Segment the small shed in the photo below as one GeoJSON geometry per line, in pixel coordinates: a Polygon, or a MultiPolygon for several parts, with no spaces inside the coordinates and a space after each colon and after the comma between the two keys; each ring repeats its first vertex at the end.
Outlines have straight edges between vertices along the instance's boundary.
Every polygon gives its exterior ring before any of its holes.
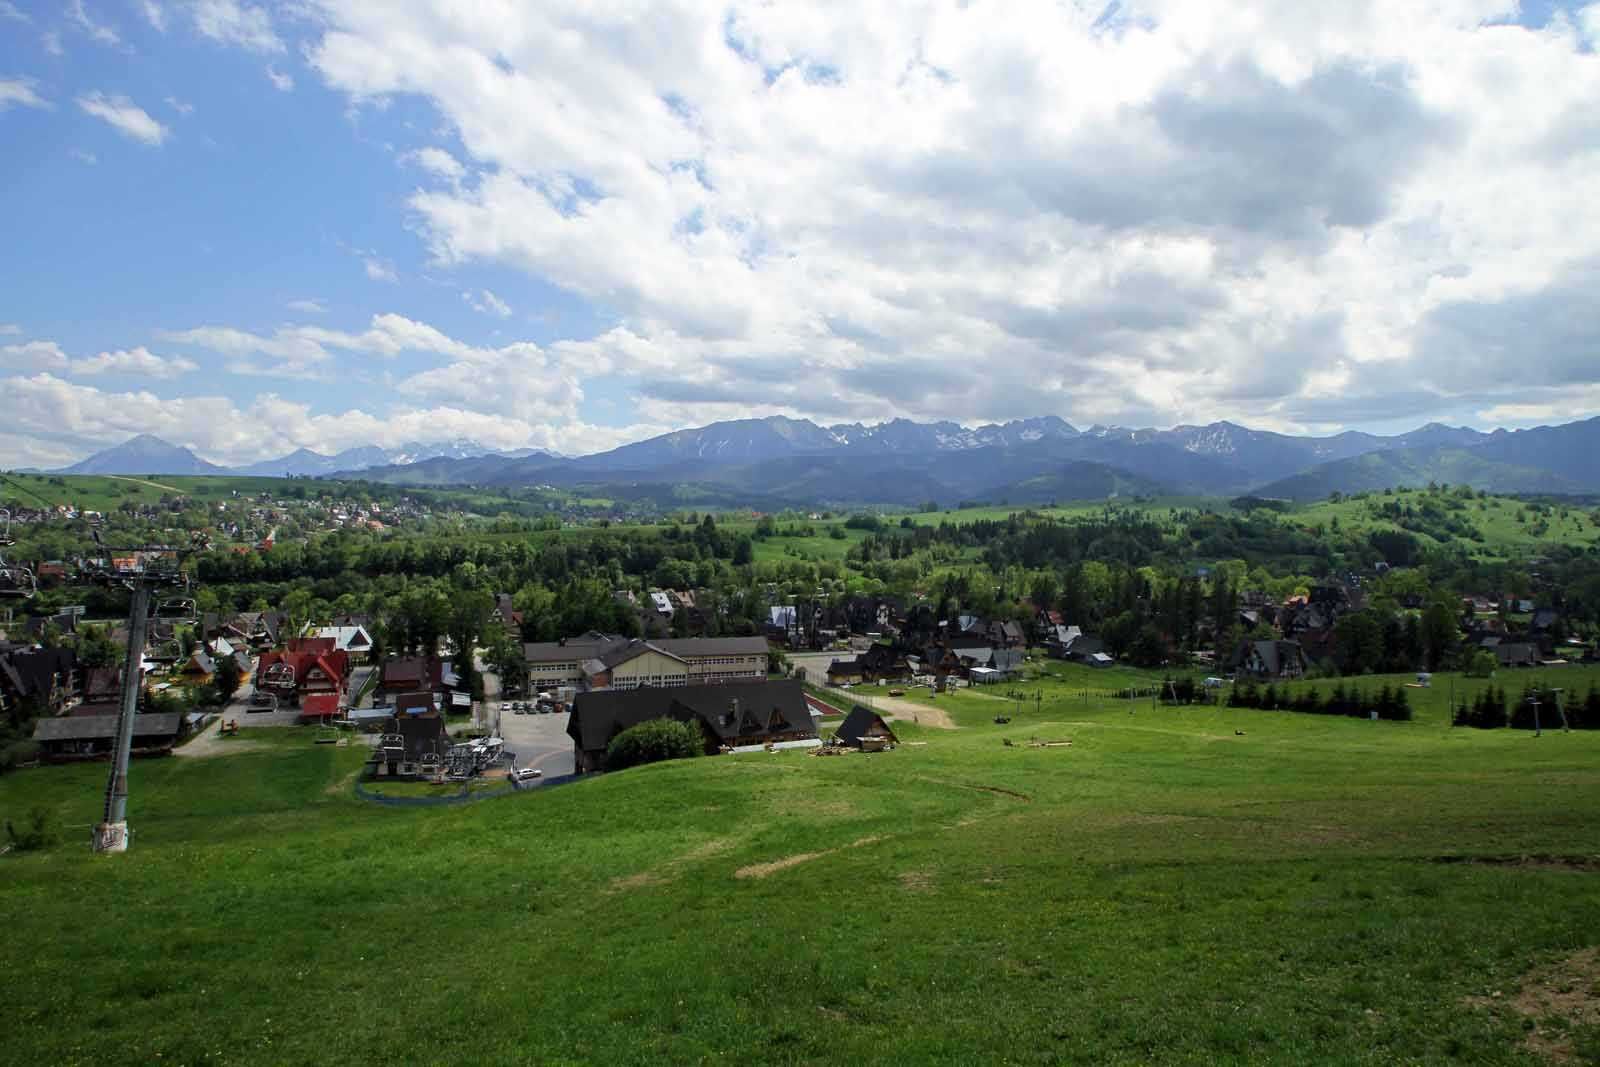
{"type": "Polygon", "coordinates": [[[834,738],[836,742],[863,749],[876,748],[898,743],[898,739],[886,721],[877,713],[862,705],[855,705],[835,732],[834,738]]]}

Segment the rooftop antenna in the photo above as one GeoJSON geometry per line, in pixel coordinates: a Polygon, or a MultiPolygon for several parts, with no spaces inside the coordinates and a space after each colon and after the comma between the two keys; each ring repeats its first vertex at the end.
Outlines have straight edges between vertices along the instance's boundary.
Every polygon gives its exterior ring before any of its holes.
{"type": "Polygon", "coordinates": [[[84,569],[85,573],[110,585],[122,585],[131,591],[128,625],[128,642],[121,689],[115,748],[106,789],[103,819],[93,828],[91,846],[94,852],[126,852],[130,840],[127,824],[128,771],[142,679],[143,656],[151,610],[151,589],[160,586],[180,586],[186,590],[190,582],[180,567],[184,557],[209,547],[203,535],[196,534],[187,550],[165,545],[106,546],[98,528],[90,529],[94,543],[110,552],[132,553],[128,556],[97,561],[98,565],[84,569]]]}

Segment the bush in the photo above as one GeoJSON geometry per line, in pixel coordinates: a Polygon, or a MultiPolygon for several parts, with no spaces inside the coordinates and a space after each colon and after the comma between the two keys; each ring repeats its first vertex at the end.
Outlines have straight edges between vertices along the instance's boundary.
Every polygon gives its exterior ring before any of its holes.
{"type": "Polygon", "coordinates": [[[1472,656],[1464,672],[1467,677],[1478,678],[1488,678],[1492,677],[1498,665],[1497,659],[1493,653],[1481,649],[1472,656]]]}
{"type": "Polygon", "coordinates": [[[10,820],[6,820],[6,831],[13,848],[18,851],[33,851],[45,848],[56,843],[58,837],[49,813],[45,808],[36,806],[30,810],[26,825],[20,831],[10,820]]]}
{"type": "Polygon", "coordinates": [[[665,718],[651,720],[626,729],[615,736],[608,745],[605,760],[605,768],[610,771],[667,760],[689,758],[701,755],[704,750],[704,741],[698,726],[665,718]]]}
{"type": "Polygon", "coordinates": [[[32,761],[38,757],[38,745],[30,740],[22,740],[0,745],[0,773],[4,773],[24,764],[32,761]]]}

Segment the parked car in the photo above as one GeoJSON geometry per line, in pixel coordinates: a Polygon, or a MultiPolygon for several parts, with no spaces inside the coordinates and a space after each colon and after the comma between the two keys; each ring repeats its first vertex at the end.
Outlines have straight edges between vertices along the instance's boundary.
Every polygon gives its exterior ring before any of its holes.
{"type": "Polygon", "coordinates": [[[530,767],[516,768],[513,773],[517,781],[525,781],[542,777],[542,770],[530,767]]]}

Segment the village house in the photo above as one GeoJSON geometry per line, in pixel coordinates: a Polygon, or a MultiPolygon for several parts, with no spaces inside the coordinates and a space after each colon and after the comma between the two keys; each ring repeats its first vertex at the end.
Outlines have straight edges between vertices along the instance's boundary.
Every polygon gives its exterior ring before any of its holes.
{"type": "Polygon", "coordinates": [[[352,663],[364,663],[373,647],[373,641],[365,625],[355,625],[327,625],[316,627],[308,626],[306,636],[329,639],[333,640],[335,650],[345,652],[352,663]]]}
{"type": "Polygon", "coordinates": [[[802,682],[786,680],[684,686],[670,689],[643,688],[585,692],[577,695],[566,731],[573,740],[576,772],[588,773],[602,769],[609,741],[624,729],[660,717],[699,725],[704,736],[706,754],[750,747],[817,742],[817,724],[806,701],[802,682]]]}
{"type": "Polygon", "coordinates": [[[12,715],[18,707],[30,707],[40,714],[56,714],[78,694],[76,671],[76,655],[70,648],[0,647],[0,711],[12,715]]]}
{"type": "Polygon", "coordinates": [[[880,644],[872,644],[852,659],[834,660],[828,669],[827,677],[830,684],[856,684],[861,682],[898,681],[910,679],[912,672],[908,657],[896,648],[880,644]]]}
{"type": "Polygon", "coordinates": [[[284,704],[302,706],[308,696],[332,694],[337,702],[343,702],[347,692],[350,669],[348,654],[335,649],[331,638],[298,638],[290,641],[284,649],[268,651],[262,654],[256,668],[256,686],[258,690],[275,695],[284,704]]]}
{"type": "Polygon", "coordinates": [[[215,676],[217,669],[216,661],[202,648],[196,648],[178,671],[186,683],[193,686],[209,684],[215,676]]]}
{"type": "Polygon", "coordinates": [[[1226,667],[1238,677],[1262,680],[1295,679],[1303,676],[1307,668],[1306,656],[1299,642],[1290,640],[1241,640],[1227,661],[1226,667]]]}
{"type": "Polygon", "coordinates": [[[375,693],[375,702],[387,704],[399,694],[423,692],[438,693],[445,689],[445,668],[443,662],[436,657],[423,657],[419,656],[399,657],[393,656],[383,661],[375,693]]]}

